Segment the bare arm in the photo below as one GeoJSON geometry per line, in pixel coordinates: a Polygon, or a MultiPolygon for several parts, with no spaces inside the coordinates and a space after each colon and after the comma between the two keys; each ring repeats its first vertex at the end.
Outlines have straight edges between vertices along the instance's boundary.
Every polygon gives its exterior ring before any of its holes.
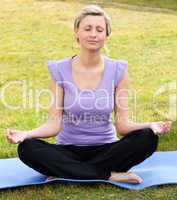
{"type": "Polygon", "coordinates": [[[146,128],[150,128],[153,130],[154,134],[161,135],[166,133],[170,131],[172,123],[172,121],[168,121],[164,122],[161,121],[157,122],[146,122],[142,123],[134,122],[133,121],[129,119],[128,97],[128,70],[126,69],[124,73],[124,75],[122,79],[118,85],[116,89],[115,98],[115,105],[114,109],[115,117],[115,125],[117,132],[121,134],[121,135],[125,135],[130,132],[136,130],[146,128]]]}
{"type": "Polygon", "coordinates": [[[39,127],[35,129],[27,131],[24,131],[9,129],[6,130],[6,134],[7,140],[11,143],[16,143],[14,144],[21,142],[26,139],[29,138],[47,138],[51,137],[56,136],[59,131],[61,130],[62,126],[63,105],[63,88],[62,88],[53,80],[51,80],[50,89],[51,89],[51,93],[53,97],[53,101],[49,110],[48,120],[43,124],[39,127]]]}
{"type": "Polygon", "coordinates": [[[46,123],[35,129],[28,131],[27,130],[28,136],[28,138],[46,138],[56,136],[59,131],[60,131],[62,126],[63,102],[63,90],[59,85],[58,86],[54,80],[51,80],[51,82],[50,86],[53,97],[53,101],[49,111],[48,119],[46,123]]]}
{"type": "Polygon", "coordinates": [[[125,135],[125,134],[134,130],[145,128],[149,128],[151,123],[149,122],[141,123],[137,123],[130,120],[129,117],[128,98],[128,70],[126,69],[124,73],[124,75],[122,79],[119,83],[116,89],[115,98],[115,112],[114,110],[115,116],[115,125],[116,129],[121,135],[125,135]]]}

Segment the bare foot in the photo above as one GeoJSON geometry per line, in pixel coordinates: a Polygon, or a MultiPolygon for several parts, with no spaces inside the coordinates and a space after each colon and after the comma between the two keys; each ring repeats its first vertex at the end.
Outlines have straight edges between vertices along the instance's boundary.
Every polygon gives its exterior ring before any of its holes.
{"type": "Polygon", "coordinates": [[[135,174],[131,172],[111,172],[111,176],[109,178],[110,181],[114,181],[127,183],[131,183],[138,184],[143,182],[142,178],[135,174]]]}
{"type": "Polygon", "coordinates": [[[50,180],[56,179],[57,177],[52,176],[48,176],[46,179],[47,181],[50,180]]]}

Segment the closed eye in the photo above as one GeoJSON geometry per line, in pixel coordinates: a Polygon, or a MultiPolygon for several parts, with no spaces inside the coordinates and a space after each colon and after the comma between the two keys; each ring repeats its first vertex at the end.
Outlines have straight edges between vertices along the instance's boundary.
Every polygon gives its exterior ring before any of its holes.
{"type": "MultiPolygon", "coordinates": [[[[92,29],[85,29],[85,31],[90,31],[92,29]]],[[[103,32],[103,30],[96,30],[99,32],[103,32]]]]}

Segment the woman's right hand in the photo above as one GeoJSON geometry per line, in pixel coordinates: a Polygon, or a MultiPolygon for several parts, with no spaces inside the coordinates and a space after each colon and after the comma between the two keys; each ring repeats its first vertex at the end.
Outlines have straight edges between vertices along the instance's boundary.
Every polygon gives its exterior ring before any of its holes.
{"type": "Polygon", "coordinates": [[[16,144],[20,143],[21,142],[22,142],[29,137],[28,134],[28,132],[27,131],[23,131],[11,129],[7,129],[6,132],[6,137],[9,143],[16,144]]]}

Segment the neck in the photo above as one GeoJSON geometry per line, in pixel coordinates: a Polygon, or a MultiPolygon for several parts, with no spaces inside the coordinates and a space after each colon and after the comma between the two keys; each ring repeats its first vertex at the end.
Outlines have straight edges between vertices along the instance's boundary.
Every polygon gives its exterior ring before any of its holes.
{"type": "Polygon", "coordinates": [[[92,67],[97,66],[101,64],[103,62],[102,59],[103,59],[101,54],[99,53],[101,52],[89,52],[81,51],[79,55],[78,56],[80,60],[80,62],[81,62],[83,66],[91,68],[89,67],[92,67]]]}

